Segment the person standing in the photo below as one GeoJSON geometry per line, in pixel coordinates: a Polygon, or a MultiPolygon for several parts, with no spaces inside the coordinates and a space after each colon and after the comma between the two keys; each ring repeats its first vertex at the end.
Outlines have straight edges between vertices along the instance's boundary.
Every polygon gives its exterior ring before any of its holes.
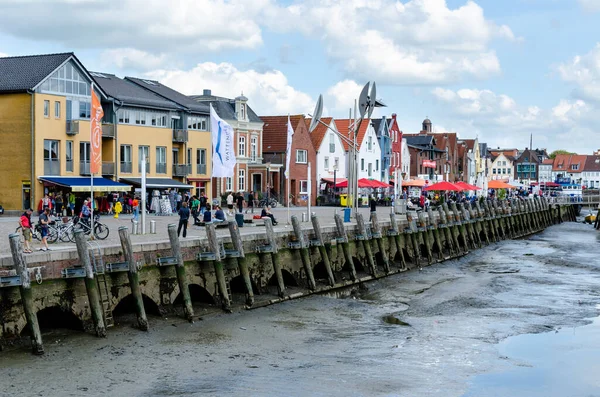
{"type": "Polygon", "coordinates": [[[182,229],[183,227],[183,237],[185,238],[187,235],[187,229],[190,213],[190,211],[188,207],[188,203],[184,202],[178,212],[179,216],[180,216],[177,234],[179,238],[182,229]]]}
{"type": "Polygon", "coordinates": [[[192,217],[194,218],[194,223],[195,225],[199,223],[199,219],[198,218],[200,206],[201,201],[195,196],[193,196],[191,200],[191,207],[190,205],[192,217]]]}
{"type": "Polygon", "coordinates": [[[246,213],[248,213],[249,208],[250,209],[252,214],[254,213],[254,195],[252,191],[248,194],[247,207],[246,213]]]}
{"type": "Polygon", "coordinates": [[[180,192],[178,190],[176,197],[176,208],[178,212],[181,208],[183,200],[183,198],[180,192]]]}
{"type": "Polygon", "coordinates": [[[62,193],[59,192],[56,196],[55,201],[56,209],[55,209],[57,217],[58,216],[62,216],[63,214],[63,198],[62,193]]]}
{"type": "Polygon", "coordinates": [[[239,213],[243,213],[244,201],[244,197],[242,192],[238,192],[238,197],[237,195],[236,200],[237,208],[239,213]]]}
{"type": "Polygon", "coordinates": [[[45,251],[50,250],[48,246],[47,240],[49,228],[48,227],[50,221],[49,217],[50,213],[50,208],[48,207],[40,214],[39,218],[41,237],[42,238],[41,243],[42,247],[38,250],[45,251]]]}
{"type": "Polygon", "coordinates": [[[21,216],[19,221],[24,239],[24,248],[23,253],[32,253],[31,245],[32,235],[32,231],[31,218],[32,210],[28,208],[21,216]]]}
{"type": "Polygon", "coordinates": [[[199,204],[200,214],[203,214],[207,207],[207,198],[204,192],[201,192],[199,200],[199,204]]]}
{"type": "Polygon", "coordinates": [[[369,203],[370,209],[370,217],[369,221],[371,221],[372,216],[373,212],[376,212],[377,202],[376,198],[372,195],[371,195],[369,203]]]}
{"type": "Polygon", "coordinates": [[[108,206],[108,214],[113,214],[113,204],[114,198],[113,194],[109,192],[107,195],[106,199],[108,206]]]}
{"type": "Polygon", "coordinates": [[[234,193],[230,192],[226,200],[228,208],[228,215],[233,215],[233,209],[234,199],[233,194],[234,193]]]}
{"type": "Polygon", "coordinates": [[[139,209],[139,202],[137,198],[138,197],[134,197],[132,201],[133,220],[138,221],[139,209]]]}
{"type": "Polygon", "coordinates": [[[74,193],[70,192],[68,195],[68,201],[70,213],[69,215],[72,216],[76,215],[75,214],[75,206],[76,198],[74,193]]]}

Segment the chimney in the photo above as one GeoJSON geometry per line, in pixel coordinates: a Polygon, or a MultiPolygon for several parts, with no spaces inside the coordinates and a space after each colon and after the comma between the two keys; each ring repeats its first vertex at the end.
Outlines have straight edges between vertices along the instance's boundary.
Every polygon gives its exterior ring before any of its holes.
{"type": "Polygon", "coordinates": [[[211,96],[212,94],[211,95],[211,90],[209,89],[204,89],[203,92],[203,96],[211,96]]]}

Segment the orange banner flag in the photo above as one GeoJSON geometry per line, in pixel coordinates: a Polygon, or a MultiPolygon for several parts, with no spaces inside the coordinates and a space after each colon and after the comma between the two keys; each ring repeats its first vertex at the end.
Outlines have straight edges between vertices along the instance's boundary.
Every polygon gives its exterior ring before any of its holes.
{"type": "Polygon", "coordinates": [[[91,117],[90,121],[91,127],[90,154],[91,163],[90,166],[90,170],[91,174],[102,174],[102,125],[101,123],[103,115],[103,111],[100,100],[94,90],[92,85],[91,98],[91,117]]]}

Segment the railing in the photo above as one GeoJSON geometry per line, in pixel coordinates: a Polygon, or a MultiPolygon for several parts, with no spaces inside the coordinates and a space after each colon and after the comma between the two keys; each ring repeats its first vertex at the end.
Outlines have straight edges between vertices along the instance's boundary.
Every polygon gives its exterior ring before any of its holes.
{"type": "Polygon", "coordinates": [[[105,138],[115,138],[115,128],[114,124],[103,123],[102,126],[102,137],[105,138]]]}
{"type": "Polygon", "coordinates": [[[206,174],[207,170],[206,164],[197,164],[197,174],[206,174]]]}
{"type": "Polygon", "coordinates": [[[90,175],[90,162],[88,161],[80,161],[80,175],[90,175]]]}
{"type": "Polygon", "coordinates": [[[156,173],[159,174],[166,174],[167,167],[166,163],[157,163],[156,168],[156,173]]]}
{"type": "Polygon", "coordinates": [[[60,175],[60,161],[56,160],[44,160],[44,175],[60,175]]]}
{"type": "Polygon", "coordinates": [[[174,164],[173,167],[173,176],[180,177],[184,177],[190,174],[191,173],[191,169],[190,165],[186,164],[174,164]]]}
{"type": "Polygon", "coordinates": [[[76,121],[66,121],[66,134],[69,135],[75,135],[79,133],[79,122],[75,120],[76,121]]]}
{"type": "Polygon", "coordinates": [[[123,173],[131,173],[132,171],[132,163],[130,162],[121,162],[120,165],[120,172],[123,173]]]}
{"type": "Polygon", "coordinates": [[[188,141],[188,130],[178,129],[173,129],[173,142],[182,143],[184,143],[188,141]]]}
{"type": "Polygon", "coordinates": [[[552,203],[560,204],[577,203],[583,205],[600,205],[600,196],[557,196],[555,197],[548,197],[549,202],[552,203]]]}
{"type": "Polygon", "coordinates": [[[66,171],[69,172],[73,172],[73,160],[66,160],[66,171]]]}
{"type": "MultiPolygon", "coordinates": [[[[146,171],[147,173],[150,172],[150,163],[148,162],[146,162],[146,171]]],[[[140,173],[142,172],[142,168],[141,163],[142,162],[138,163],[138,172],[140,173]]]]}
{"type": "Polygon", "coordinates": [[[115,162],[103,162],[102,165],[102,174],[105,175],[115,175],[116,167],[116,166],[115,162]]]}

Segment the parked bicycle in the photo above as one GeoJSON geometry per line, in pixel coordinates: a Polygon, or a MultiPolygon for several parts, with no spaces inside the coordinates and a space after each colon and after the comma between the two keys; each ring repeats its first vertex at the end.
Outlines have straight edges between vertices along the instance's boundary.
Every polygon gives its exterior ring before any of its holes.
{"type": "Polygon", "coordinates": [[[267,199],[263,199],[259,201],[258,206],[260,208],[262,208],[266,206],[270,206],[273,208],[277,207],[278,202],[273,198],[269,198],[267,201],[267,199]]]}
{"type": "MultiPolygon", "coordinates": [[[[100,240],[103,240],[107,238],[109,234],[109,230],[108,226],[100,222],[99,215],[95,214],[94,217],[94,237],[100,240]]],[[[75,223],[74,230],[83,230],[86,235],[89,235],[91,232],[91,227],[89,219],[74,218],[73,220],[75,223]]]]}

